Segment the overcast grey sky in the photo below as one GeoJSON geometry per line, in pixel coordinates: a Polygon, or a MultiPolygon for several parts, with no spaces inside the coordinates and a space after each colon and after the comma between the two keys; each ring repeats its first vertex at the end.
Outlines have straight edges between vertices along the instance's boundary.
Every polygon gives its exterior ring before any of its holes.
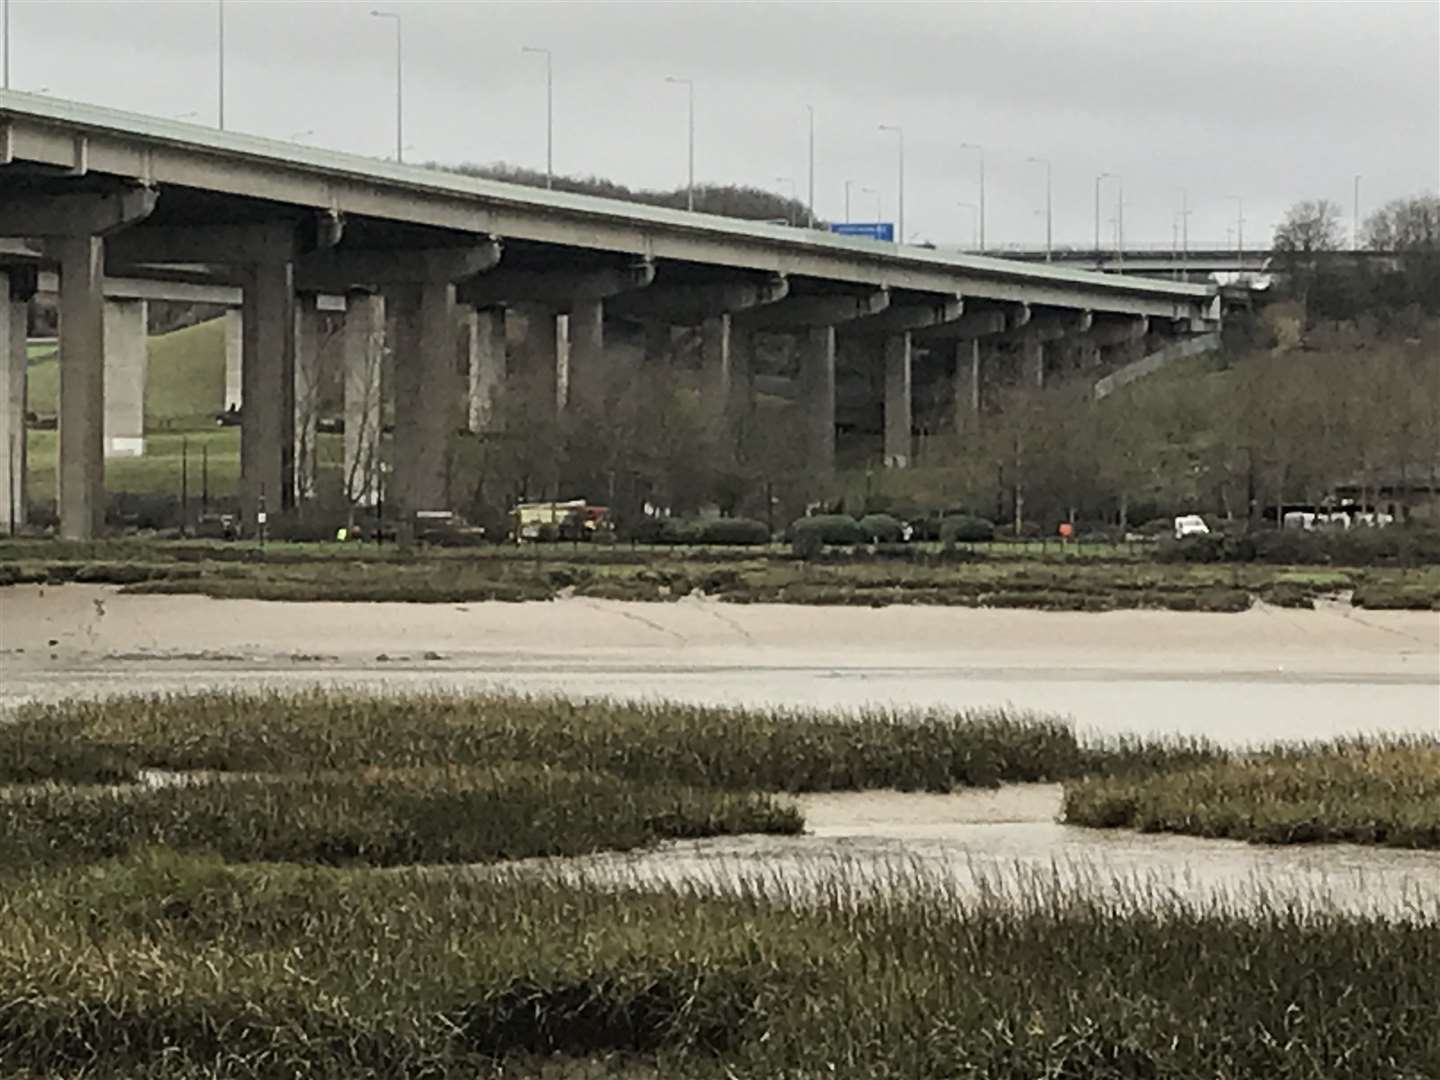
{"type": "MultiPolygon", "coordinates": [[[[1362,215],[1389,198],[1440,188],[1440,2],[1286,3],[619,3],[481,3],[387,0],[404,19],[406,159],[544,164],[543,58],[521,54],[522,45],[550,47],[555,57],[555,169],[659,188],[685,183],[685,89],[663,81],[670,74],[696,82],[697,178],[790,190],[778,177],[791,177],[806,197],[806,105],[816,108],[816,212],[840,219],[845,178],[853,179],[852,216],[872,218],[878,189],[886,219],[894,217],[897,185],[894,135],[877,130],[882,122],[905,127],[907,231],[940,242],[968,240],[977,193],[975,143],[985,146],[990,243],[1043,243],[1044,170],[1026,158],[1044,156],[1053,164],[1055,242],[1089,242],[1094,236],[1094,177],[1106,171],[1124,179],[1126,239],[1169,243],[1182,186],[1189,191],[1192,242],[1226,239],[1242,195],[1247,245],[1265,241],[1286,207],[1297,199],[1328,197],[1350,211],[1353,176],[1362,173],[1362,215]]],[[[379,156],[394,152],[393,22],[369,17],[372,1],[226,0],[228,127],[270,136],[379,156]]],[[[216,3],[212,0],[10,0],[12,88],[213,124],[216,102],[216,3]]],[[[1113,217],[1115,187],[1107,185],[1103,218],[1113,217]]]]}

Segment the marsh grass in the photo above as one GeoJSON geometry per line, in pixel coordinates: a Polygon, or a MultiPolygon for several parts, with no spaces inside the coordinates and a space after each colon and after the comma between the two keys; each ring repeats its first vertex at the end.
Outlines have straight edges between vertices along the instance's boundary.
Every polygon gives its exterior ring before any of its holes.
{"type": "Polygon", "coordinates": [[[1336,569],[1240,564],[1159,563],[1142,559],[1035,555],[1022,546],[993,545],[972,553],[909,546],[905,558],[882,558],[864,548],[813,562],[797,561],[784,549],[559,546],[405,550],[352,544],[268,545],[118,540],[91,544],[0,540],[0,584],[81,581],[118,584],[133,592],[205,594],[223,599],[443,602],[546,600],[571,592],[592,598],[666,602],[698,590],[728,602],[874,606],[912,604],[1083,611],[1152,608],[1186,611],[1242,611],[1257,597],[1284,606],[1307,607],[1316,599],[1350,589],[1361,606],[1421,608],[1440,604],[1440,567],[1336,569]]]}
{"type": "Polygon", "coordinates": [[[1038,877],[1015,895],[971,895],[913,868],[903,889],[880,892],[845,875],[788,896],[784,879],[700,891],[686,886],[626,887],[511,873],[385,873],[222,864],[152,852],[100,866],[14,880],[0,898],[0,1075],[271,1078],[451,1078],[506,1074],[543,1060],[562,1077],[614,1070],[668,1076],[779,1077],[1173,1078],[1429,1077],[1440,1056],[1434,973],[1440,966],[1440,921],[1433,910],[1397,918],[1332,913],[1265,900],[1243,909],[1171,899],[1134,888],[1107,897],[1038,877]]]}
{"type": "Polygon", "coordinates": [[[184,852],[213,852],[229,860],[384,866],[480,862],[630,849],[666,840],[746,833],[797,833],[804,826],[799,811],[766,795],[660,784],[633,784],[611,774],[513,765],[490,769],[357,770],[353,772],[207,778],[199,782],[116,787],[36,785],[0,789],[0,868],[66,863],[89,863],[154,846],[184,852]]]}
{"type": "MultiPolygon", "coordinates": [[[[269,773],[376,768],[488,767],[508,762],[582,771],[603,771],[633,782],[784,792],[888,788],[945,791],[957,787],[1058,779],[1139,757],[1164,757],[1168,743],[1140,741],[1113,754],[1081,745],[1068,721],[1007,708],[972,710],[866,708],[853,713],[790,709],[746,709],[683,704],[486,694],[377,695],[328,690],[242,692],[222,691],[21,705],[0,732],[0,783],[135,780],[145,768],[269,773]]],[[[1214,752],[1203,744],[1175,745],[1186,757],[1214,752]]]]}
{"type": "Polygon", "coordinates": [[[1236,754],[1154,774],[1132,769],[1122,775],[1083,778],[1066,784],[1063,816],[1068,823],[1101,827],[1130,827],[1150,832],[1168,832],[1269,843],[1339,841],[1413,848],[1440,849],[1440,742],[1418,736],[1410,738],[1354,739],[1236,754]]]}

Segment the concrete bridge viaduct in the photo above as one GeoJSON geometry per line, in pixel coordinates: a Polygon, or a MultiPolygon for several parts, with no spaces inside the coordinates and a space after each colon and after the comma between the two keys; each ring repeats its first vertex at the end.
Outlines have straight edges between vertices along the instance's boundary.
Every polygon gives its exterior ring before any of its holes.
{"type": "Polygon", "coordinates": [[[392,500],[402,514],[448,506],[446,454],[455,416],[482,433],[492,423],[495,395],[522,380],[539,386],[548,407],[563,412],[613,373],[616,337],[640,337],[645,363],[664,362],[671,326],[695,327],[700,342],[702,401],[723,431],[752,400],[751,358],[761,335],[786,335],[799,364],[792,383],[816,491],[822,491],[834,468],[838,382],[876,386],[887,465],[902,467],[911,461],[917,357],[949,385],[958,426],[979,409],[983,367],[1004,362],[1035,383],[1055,364],[1116,349],[1132,353],[1145,338],[1213,331],[1220,314],[1215,288],[925,250],[485,181],[10,92],[0,97],[0,481],[23,473],[25,303],[42,287],[56,290],[60,315],[59,495],[62,536],[95,536],[102,511],[107,407],[113,452],[126,450],[143,397],[143,301],[178,296],[232,305],[244,417],[241,439],[241,505],[250,522],[261,505],[280,513],[306,495],[304,418],[296,409],[314,365],[320,314],[343,321],[347,475],[371,470],[378,454],[382,346],[393,351],[392,500]],[[455,376],[459,343],[466,357],[464,383],[455,376]]]}

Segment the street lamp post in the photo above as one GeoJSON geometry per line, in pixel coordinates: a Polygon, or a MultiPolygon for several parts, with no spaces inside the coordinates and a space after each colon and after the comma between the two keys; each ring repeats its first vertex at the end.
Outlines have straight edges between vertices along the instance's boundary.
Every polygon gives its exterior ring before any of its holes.
{"type": "Polygon", "coordinates": [[[1116,255],[1118,268],[1123,270],[1124,262],[1124,225],[1123,210],[1124,206],[1123,185],[1123,178],[1115,177],[1117,188],[1117,207],[1116,211],[1117,233],[1117,248],[1116,255]]]}
{"type": "Polygon", "coordinates": [[[531,54],[542,54],[545,58],[546,85],[546,190],[553,188],[553,78],[552,55],[550,48],[522,46],[522,53],[531,54]]]}
{"type": "Polygon", "coordinates": [[[851,189],[853,181],[847,178],[844,182],[844,219],[845,223],[849,224],[851,220],[850,203],[851,189]]]}
{"type": "Polygon", "coordinates": [[[1112,176],[1108,172],[1102,172],[1096,176],[1094,188],[1094,244],[1095,256],[1098,264],[1101,259],[1101,187],[1104,180],[1112,176]]]}
{"type": "Polygon", "coordinates": [[[1181,209],[1180,213],[1181,235],[1181,261],[1185,279],[1188,280],[1188,252],[1188,220],[1191,212],[1188,206],[1188,189],[1181,188],[1181,209]]]}
{"type": "Polygon", "coordinates": [[[956,205],[970,210],[972,214],[972,244],[979,245],[979,234],[978,229],[979,215],[978,206],[974,203],[959,201],[956,205]]]}
{"type": "Polygon", "coordinates": [[[222,131],[225,127],[225,9],[224,0],[217,0],[217,126],[222,131]]]}
{"type": "Polygon", "coordinates": [[[1052,262],[1053,237],[1052,169],[1048,158],[1031,156],[1026,162],[1043,164],[1045,168],[1046,185],[1045,189],[1046,253],[1046,262],[1052,262]]]}
{"type": "Polygon", "coordinates": [[[815,225],[815,160],[814,156],[815,144],[815,111],[813,105],[807,105],[809,125],[808,156],[808,185],[807,216],[808,228],[813,229],[815,225]]]}
{"type": "Polygon", "coordinates": [[[1237,253],[1239,260],[1243,263],[1244,248],[1243,231],[1244,220],[1243,209],[1243,197],[1233,195],[1228,197],[1236,203],[1237,207],[1236,229],[1237,253]]]}
{"type": "Polygon", "coordinates": [[[986,248],[985,233],[985,174],[984,151],[982,146],[978,144],[962,143],[960,149],[972,149],[977,152],[978,160],[978,221],[979,248],[982,254],[986,248]]]}
{"type": "Polygon", "coordinates": [[[692,79],[667,76],[665,81],[672,84],[683,85],[687,88],[688,109],[687,202],[687,210],[694,211],[694,85],[692,79]]]}
{"type": "Polygon", "coordinates": [[[1353,198],[1352,245],[1352,250],[1359,250],[1360,206],[1360,184],[1362,177],[1359,173],[1354,176],[1353,198]]]}
{"type": "Polygon", "coordinates": [[[897,135],[898,175],[897,221],[896,244],[904,242],[904,140],[903,129],[897,125],[887,125],[881,124],[879,130],[892,132],[897,135]]]}
{"type": "Polygon", "coordinates": [[[875,214],[874,219],[876,223],[880,222],[883,214],[880,193],[878,189],[867,187],[861,187],[861,194],[872,194],[875,198],[875,214]]]}
{"type": "Polygon", "coordinates": [[[396,13],[377,9],[373,9],[370,13],[373,18],[393,19],[395,26],[396,115],[396,162],[403,164],[403,36],[401,16],[396,13]]]}

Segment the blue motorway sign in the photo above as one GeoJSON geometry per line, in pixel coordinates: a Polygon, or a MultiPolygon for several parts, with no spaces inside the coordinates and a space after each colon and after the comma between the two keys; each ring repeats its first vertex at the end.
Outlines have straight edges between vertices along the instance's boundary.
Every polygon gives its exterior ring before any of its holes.
{"type": "Polygon", "coordinates": [[[893,242],[895,238],[894,233],[894,224],[890,222],[848,222],[846,223],[831,223],[829,231],[841,235],[862,237],[884,241],[893,242]]]}

